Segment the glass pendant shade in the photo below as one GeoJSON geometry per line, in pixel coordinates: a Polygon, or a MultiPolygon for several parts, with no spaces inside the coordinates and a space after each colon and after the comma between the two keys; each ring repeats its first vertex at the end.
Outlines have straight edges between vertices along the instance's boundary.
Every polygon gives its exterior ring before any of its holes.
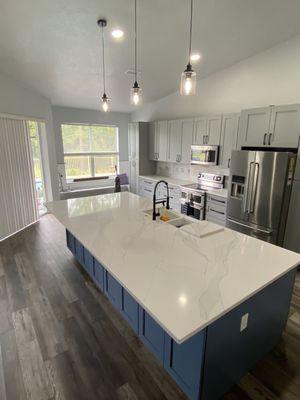
{"type": "Polygon", "coordinates": [[[142,102],[142,91],[137,82],[136,81],[134,85],[131,89],[130,96],[130,100],[131,104],[136,105],[136,106],[141,104],[142,102]]]}
{"type": "Polygon", "coordinates": [[[109,110],[109,100],[105,93],[104,93],[101,99],[102,105],[101,103],[102,107],[103,112],[108,112],[109,110]]]}
{"type": "Polygon", "coordinates": [[[196,74],[192,69],[191,65],[189,64],[184,72],[182,73],[181,78],[181,82],[180,91],[181,95],[195,95],[196,91],[196,74]]]}

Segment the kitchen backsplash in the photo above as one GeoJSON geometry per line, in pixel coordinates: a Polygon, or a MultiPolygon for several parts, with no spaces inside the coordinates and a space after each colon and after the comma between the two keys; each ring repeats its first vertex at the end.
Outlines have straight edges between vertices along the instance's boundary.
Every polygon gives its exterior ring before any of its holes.
{"type": "Polygon", "coordinates": [[[157,162],[156,169],[156,174],[162,176],[171,177],[186,180],[191,180],[196,182],[199,172],[204,172],[217,173],[222,174],[226,176],[225,181],[225,188],[227,185],[229,170],[227,169],[221,168],[217,166],[213,167],[209,167],[194,165],[179,165],[175,163],[157,162]]]}

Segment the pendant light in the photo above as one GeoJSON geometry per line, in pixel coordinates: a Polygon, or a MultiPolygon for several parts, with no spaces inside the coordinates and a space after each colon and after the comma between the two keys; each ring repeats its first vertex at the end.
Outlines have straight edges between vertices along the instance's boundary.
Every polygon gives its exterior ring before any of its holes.
{"type": "Polygon", "coordinates": [[[104,38],[104,29],[107,25],[107,21],[104,19],[99,19],[97,22],[98,26],[101,28],[102,32],[102,63],[103,83],[103,94],[101,100],[102,104],[102,109],[104,112],[108,112],[109,110],[109,103],[110,99],[108,98],[106,93],[105,66],[105,57],[104,38]]]}
{"type": "Polygon", "coordinates": [[[192,33],[193,11],[193,0],[191,0],[190,21],[189,43],[189,57],[187,66],[181,76],[181,82],[180,91],[181,95],[194,95],[196,91],[196,72],[192,70],[191,59],[191,55],[192,33]]]}
{"type": "Polygon", "coordinates": [[[135,17],[134,15],[135,21],[135,42],[134,46],[135,60],[135,81],[133,86],[131,89],[130,96],[131,104],[136,105],[136,106],[141,104],[142,100],[142,91],[137,81],[137,0],[135,0],[135,17]]]}

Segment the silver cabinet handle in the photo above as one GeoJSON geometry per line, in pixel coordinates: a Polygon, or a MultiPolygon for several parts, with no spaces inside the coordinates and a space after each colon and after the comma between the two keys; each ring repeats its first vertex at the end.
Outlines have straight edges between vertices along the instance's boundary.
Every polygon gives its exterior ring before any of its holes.
{"type": "Polygon", "coordinates": [[[271,144],[272,133],[269,134],[268,145],[272,145],[271,144]]]}
{"type": "Polygon", "coordinates": [[[229,157],[228,162],[228,168],[230,168],[231,157],[230,159],[229,157]]]}
{"type": "Polygon", "coordinates": [[[267,145],[266,144],[267,133],[264,134],[263,145],[267,145]]]}
{"type": "Polygon", "coordinates": [[[210,211],[220,214],[225,216],[225,213],[220,211],[215,210],[212,208],[210,208],[210,211]]]}

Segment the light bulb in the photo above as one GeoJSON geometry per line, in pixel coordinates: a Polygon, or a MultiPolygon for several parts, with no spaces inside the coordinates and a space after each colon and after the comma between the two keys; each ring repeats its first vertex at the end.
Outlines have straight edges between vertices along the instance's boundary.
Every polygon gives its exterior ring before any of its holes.
{"type": "Polygon", "coordinates": [[[139,94],[138,93],[134,93],[133,97],[133,101],[136,106],[139,102],[139,94]]]}
{"type": "Polygon", "coordinates": [[[108,105],[107,101],[103,101],[102,106],[103,111],[106,112],[108,111],[108,105]]]}
{"type": "Polygon", "coordinates": [[[186,77],[184,85],[184,90],[186,95],[189,95],[191,91],[192,87],[191,77],[190,79],[190,77],[186,77]]]}

